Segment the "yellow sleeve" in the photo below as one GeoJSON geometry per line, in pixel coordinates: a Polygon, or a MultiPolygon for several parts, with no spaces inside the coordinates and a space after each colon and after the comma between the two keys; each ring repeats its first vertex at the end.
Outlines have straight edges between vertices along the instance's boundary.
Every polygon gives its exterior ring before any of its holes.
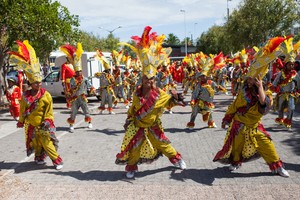
{"type": "Polygon", "coordinates": [[[155,108],[168,107],[173,107],[175,104],[175,102],[171,101],[171,95],[167,94],[167,93],[160,89],[159,92],[160,90],[160,96],[155,105],[155,108]]]}
{"type": "Polygon", "coordinates": [[[135,104],[136,106],[139,100],[139,99],[134,93],[133,98],[132,105],[130,107],[127,112],[127,116],[130,117],[132,117],[134,115],[135,109],[135,104]]]}
{"type": "Polygon", "coordinates": [[[44,95],[45,95],[45,103],[46,101],[45,105],[44,118],[43,120],[48,119],[54,121],[53,110],[53,102],[52,97],[50,93],[46,91],[44,95]]]}
{"type": "Polygon", "coordinates": [[[24,123],[25,119],[23,115],[24,111],[25,112],[27,105],[25,101],[24,100],[23,95],[22,98],[20,102],[20,108],[19,121],[22,123],[24,123]]]}
{"type": "Polygon", "coordinates": [[[230,115],[235,114],[238,108],[241,107],[245,106],[247,103],[245,99],[243,98],[244,94],[244,92],[239,92],[236,98],[228,108],[226,112],[226,115],[230,115]]]}

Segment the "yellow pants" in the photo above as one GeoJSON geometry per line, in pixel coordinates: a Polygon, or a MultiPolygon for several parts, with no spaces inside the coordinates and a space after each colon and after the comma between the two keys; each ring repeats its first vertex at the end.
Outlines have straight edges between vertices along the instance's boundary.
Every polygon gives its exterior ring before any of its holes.
{"type": "Polygon", "coordinates": [[[48,131],[44,131],[35,129],[36,130],[35,135],[35,136],[31,142],[31,144],[30,144],[35,151],[35,155],[37,156],[41,156],[42,150],[44,149],[46,153],[50,158],[52,161],[56,160],[59,156],[53,143],[51,140],[50,134],[48,131]]]}
{"type": "Polygon", "coordinates": [[[255,131],[250,132],[250,130],[252,128],[248,128],[244,127],[238,134],[235,138],[233,142],[232,150],[233,162],[237,162],[241,160],[241,156],[245,158],[247,158],[251,157],[254,153],[258,152],[261,157],[265,160],[267,164],[272,164],[270,163],[278,162],[280,159],[276,151],[274,144],[271,139],[266,136],[265,134],[260,131],[256,129],[255,130],[255,131]]]}
{"type": "MultiPolygon", "coordinates": [[[[177,151],[175,150],[171,144],[163,142],[160,141],[155,138],[152,133],[148,133],[147,136],[149,140],[153,146],[155,148],[159,151],[163,153],[166,157],[171,158],[175,157],[177,155],[177,151]]],[[[134,148],[129,151],[129,156],[127,165],[136,165],[138,162],[140,158],[141,145],[138,146],[134,148]]],[[[142,144],[145,139],[145,137],[142,142],[142,144]]]]}

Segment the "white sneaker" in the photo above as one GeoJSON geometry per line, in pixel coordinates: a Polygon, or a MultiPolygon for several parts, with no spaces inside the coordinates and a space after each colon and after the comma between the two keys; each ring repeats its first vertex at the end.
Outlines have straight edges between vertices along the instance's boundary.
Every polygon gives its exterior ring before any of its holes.
{"type": "Polygon", "coordinates": [[[288,172],[282,167],[281,167],[277,169],[277,172],[280,176],[285,177],[289,177],[290,176],[288,172]]]}
{"type": "Polygon", "coordinates": [[[130,179],[134,178],[135,172],[136,171],[130,171],[126,173],[126,177],[129,179],[130,179]]]}
{"type": "Polygon", "coordinates": [[[88,128],[90,129],[94,128],[93,127],[92,123],[88,123],[88,128]]]}
{"type": "Polygon", "coordinates": [[[231,171],[234,171],[240,168],[241,166],[241,164],[233,165],[231,164],[229,167],[230,172],[231,171]]]}
{"type": "Polygon", "coordinates": [[[169,114],[173,114],[174,113],[170,110],[169,109],[169,114]]]}
{"type": "Polygon", "coordinates": [[[130,107],[127,105],[124,107],[127,109],[130,107]]]}
{"type": "Polygon", "coordinates": [[[42,165],[46,164],[46,162],[42,160],[40,161],[36,161],[38,160],[34,161],[37,163],[35,164],[42,165]]]}
{"type": "Polygon", "coordinates": [[[63,168],[63,165],[61,164],[59,165],[57,165],[55,166],[56,170],[59,170],[63,168]]]}
{"type": "Polygon", "coordinates": [[[217,126],[214,122],[212,125],[208,125],[208,128],[217,128],[217,126]]]}
{"type": "Polygon", "coordinates": [[[74,132],[74,126],[72,125],[70,125],[69,132],[72,133],[74,132]]]}
{"type": "Polygon", "coordinates": [[[183,159],[180,159],[178,162],[173,164],[176,168],[179,168],[183,170],[186,169],[186,164],[183,159]]]}
{"type": "Polygon", "coordinates": [[[226,90],[225,95],[229,95],[229,94],[226,90]]]}
{"type": "Polygon", "coordinates": [[[112,111],[111,111],[108,113],[113,115],[116,114],[112,111]]]}

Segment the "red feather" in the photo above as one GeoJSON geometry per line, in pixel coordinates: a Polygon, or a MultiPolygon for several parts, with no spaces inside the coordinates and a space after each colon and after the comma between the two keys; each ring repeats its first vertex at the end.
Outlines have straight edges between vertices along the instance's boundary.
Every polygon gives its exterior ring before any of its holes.
{"type": "Polygon", "coordinates": [[[60,47],[63,48],[67,50],[72,57],[74,56],[72,55],[74,55],[76,51],[76,47],[73,46],[69,44],[67,44],[60,47]]]}
{"type": "Polygon", "coordinates": [[[30,61],[30,54],[27,48],[21,41],[17,40],[16,42],[20,48],[21,51],[23,56],[21,57],[27,61],[30,61]]]}
{"type": "Polygon", "coordinates": [[[270,53],[274,51],[286,38],[282,37],[273,37],[275,38],[271,38],[265,48],[265,50],[268,52],[266,53],[270,53]]]}
{"type": "Polygon", "coordinates": [[[223,54],[221,51],[218,55],[213,58],[215,65],[219,63],[223,60],[223,54]]]}
{"type": "Polygon", "coordinates": [[[7,53],[7,54],[11,54],[15,55],[19,57],[25,61],[28,62],[28,60],[26,60],[26,58],[22,55],[17,52],[10,51],[8,52],[7,53]]]}
{"type": "Polygon", "coordinates": [[[147,47],[149,43],[149,38],[150,40],[149,36],[150,30],[151,32],[152,27],[148,26],[146,26],[142,35],[141,42],[140,40],[140,45],[143,47],[147,47]]]}
{"type": "Polygon", "coordinates": [[[141,40],[142,39],[138,36],[132,36],[131,39],[137,44],[139,44],[141,40]]]}

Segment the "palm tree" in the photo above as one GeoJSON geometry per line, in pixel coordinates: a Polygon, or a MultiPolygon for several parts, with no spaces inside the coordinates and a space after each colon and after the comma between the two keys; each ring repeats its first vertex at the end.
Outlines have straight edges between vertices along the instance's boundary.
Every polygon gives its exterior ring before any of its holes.
{"type": "Polygon", "coordinates": [[[169,33],[167,36],[167,37],[164,41],[165,44],[170,45],[178,45],[180,44],[180,40],[177,36],[172,33],[169,33]]]}
{"type": "MultiPolygon", "coordinates": [[[[187,46],[192,46],[193,45],[193,41],[190,39],[192,38],[186,37],[187,46]]],[[[184,40],[180,42],[180,44],[185,45],[185,40],[184,40]]]]}

